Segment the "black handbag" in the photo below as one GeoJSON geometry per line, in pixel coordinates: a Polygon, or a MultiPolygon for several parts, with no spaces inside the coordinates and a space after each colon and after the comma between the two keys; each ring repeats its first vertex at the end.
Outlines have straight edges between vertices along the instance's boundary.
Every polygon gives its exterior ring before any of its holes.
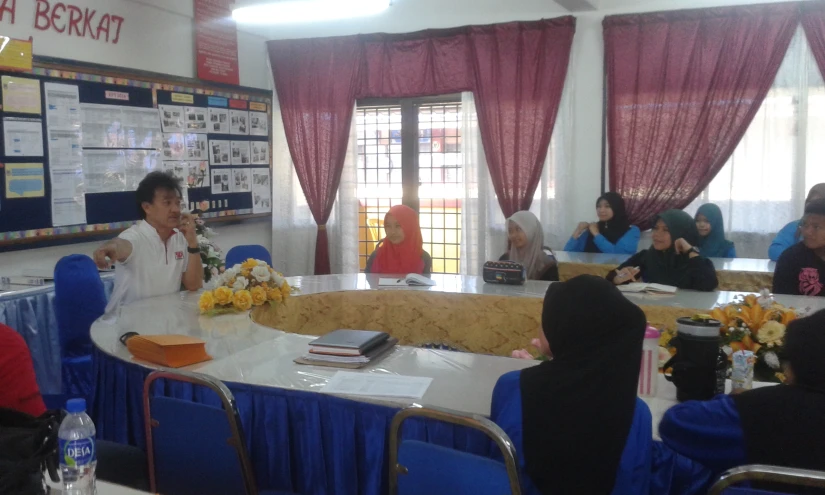
{"type": "Polygon", "coordinates": [[[525,268],[522,264],[510,261],[487,261],[483,267],[483,280],[488,283],[493,283],[513,285],[519,285],[524,284],[526,277],[526,272],[525,268]]]}
{"type": "Polygon", "coordinates": [[[44,471],[48,471],[53,482],[59,482],[57,467],[58,455],[58,429],[65,413],[61,411],[48,411],[38,418],[12,409],[0,408],[0,494],[45,494],[44,471]]]}

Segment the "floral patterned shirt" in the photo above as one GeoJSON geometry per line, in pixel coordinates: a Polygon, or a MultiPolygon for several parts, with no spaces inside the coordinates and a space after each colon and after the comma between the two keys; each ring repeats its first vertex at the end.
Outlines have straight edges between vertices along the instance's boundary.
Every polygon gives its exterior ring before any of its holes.
{"type": "Polygon", "coordinates": [[[812,250],[808,248],[802,243],[797,243],[782,254],[777,263],[774,275],[773,293],[782,294],[825,297],[825,261],[812,250]]]}

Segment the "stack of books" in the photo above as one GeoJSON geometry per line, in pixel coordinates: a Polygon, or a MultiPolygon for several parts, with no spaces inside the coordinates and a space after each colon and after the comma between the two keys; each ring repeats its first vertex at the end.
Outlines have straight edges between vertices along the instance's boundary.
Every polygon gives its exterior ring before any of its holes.
{"type": "Polygon", "coordinates": [[[296,363],[313,365],[355,369],[361,368],[381,358],[397,344],[398,340],[389,336],[386,332],[340,329],[329,333],[309,343],[309,352],[295,360],[296,363]]]}

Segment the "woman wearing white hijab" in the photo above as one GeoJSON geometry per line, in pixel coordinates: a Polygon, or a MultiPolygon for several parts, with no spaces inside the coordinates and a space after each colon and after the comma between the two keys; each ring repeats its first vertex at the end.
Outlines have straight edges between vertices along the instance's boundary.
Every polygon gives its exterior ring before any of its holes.
{"type": "Polygon", "coordinates": [[[508,235],[510,250],[499,258],[500,261],[508,260],[519,263],[525,267],[528,279],[551,281],[559,281],[558,265],[551,250],[543,246],[544,238],[542,226],[536,216],[528,211],[518,211],[507,220],[508,235]]]}

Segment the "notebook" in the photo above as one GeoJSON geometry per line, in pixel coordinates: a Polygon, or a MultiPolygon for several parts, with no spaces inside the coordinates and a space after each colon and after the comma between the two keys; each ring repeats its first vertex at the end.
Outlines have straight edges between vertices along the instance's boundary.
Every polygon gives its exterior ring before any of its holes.
{"type": "Polygon", "coordinates": [[[398,342],[397,338],[389,338],[366,352],[365,355],[349,356],[326,355],[309,353],[295,359],[294,362],[298,364],[340,368],[347,369],[359,369],[379,360],[388,355],[398,342]]]}
{"type": "Polygon", "coordinates": [[[310,347],[310,353],[321,354],[327,354],[343,356],[362,355],[371,348],[388,339],[390,335],[385,332],[343,329],[338,329],[308,343],[310,347]]]}
{"type": "Polygon", "coordinates": [[[436,282],[424,276],[417,274],[409,274],[402,278],[379,278],[379,286],[435,286],[436,282]]]}
{"type": "Polygon", "coordinates": [[[672,295],[677,293],[677,287],[662,284],[648,283],[631,283],[629,284],[621,285],[617,286],[621,292],[632,293],[644,293],[657,294],[672,295]]]}
{"type": "Polygon", "coordinates": [[[128,339],[125,344],[134,357],[143,360],[156,364],[173,368],[177,368],[213,359],[205,351],[205,341],[197,338],[183,335],[138,335],[128,339]]]}

